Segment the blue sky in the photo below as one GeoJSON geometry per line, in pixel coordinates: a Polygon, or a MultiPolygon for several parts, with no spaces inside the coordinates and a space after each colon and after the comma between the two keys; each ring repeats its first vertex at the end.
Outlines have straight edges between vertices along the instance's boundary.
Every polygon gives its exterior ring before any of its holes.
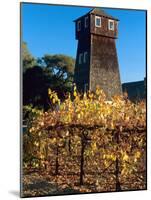
{"type": "MultiPolygon", "coordinates": [[[[22,6],[22,35],[23,41],[27,42],[29,50],[33,56],[37,57],[41,57],[45,54],[65,54],[76,58],[77,41],[75,39],[75,25],[73,20],[83,15],[88,12],[91,8],[82,7],[60,6],[49,5],[39,4],[28,4],[24,3],[22,6]]],[[[145,69],[146,65],[146,29],[145,25],[146,21],[146,16],[144,11],[127,10],[113,9],[104,9],[107,13],[119,19],[119,30],[118,39],[116,40],[116,44],[118,56],[120,71],[121,83],[133,81],[143,80],[146,73],[145,69]]]]}

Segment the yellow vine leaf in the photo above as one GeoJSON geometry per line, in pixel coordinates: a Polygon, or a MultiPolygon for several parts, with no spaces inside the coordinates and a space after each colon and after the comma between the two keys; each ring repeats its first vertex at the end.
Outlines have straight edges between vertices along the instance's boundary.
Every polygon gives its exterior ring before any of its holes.
{"type": "Polygon", "coordinates": [[[140,158],[141,154],[139,151],[137,151],[134,156],[136,158],[140,158]]]}
{"type": "Polygon", "coordinates": [[[104,164],[106,168],[109,166],[109,162],[106,160],[104,160],[104,164]]]}
{"type": "Polygon", "coordinates": [[[128,161],[129,159],[129,157],[126,152],[125,154],[124,152],[123,157],[123,161],[128,161]]]}

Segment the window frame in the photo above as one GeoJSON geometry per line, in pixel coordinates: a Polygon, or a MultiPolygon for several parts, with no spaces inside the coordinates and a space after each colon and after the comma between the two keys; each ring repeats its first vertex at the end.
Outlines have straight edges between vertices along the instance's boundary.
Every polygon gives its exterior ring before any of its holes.
{"type": "Polygon", "coordinates": [[[88,90],[88,83],[84,83],[84,92],[87,92],[88,90]]]}
{"type": "Polygon", "coordinates": [[[108,21],[108,30],[114,31],[115,29],[115,24],[114,20],[110,19],[108,21]],[[111,28],[110,27],[110,23],[113,23],[113,29],[111,28]]]}
{"type": "Polygon", "coordinates": [[[87,59],[88,53],[89,52],[85,51],[83,57],[83,63],[87,63],[87,59]]]}
{"type": "Polygon", "coordinates": [[[102,20],[100,16],[95,16],[95,27],[101,27],[102,25],[102,20]],[[97,23],[97,19],[100,19],[100,25],[97,25],[96,21],[97,23]]]}
{"type": "Polygon", "coordinates": [[[83,53],[79,53],[79,57],[78,62],[80,64],[82,64],[82,61],[83,53]]]}
{"type": "Polygon", "coordinates": [[[77,23],[77,31],[81,31],[81,20],[78,20],[77,23]]]}
{"type": "Polygon", "coordinates": [[[88,19],[89,19],[87,15],[84,19],[84,27],[87,28],[88,26],[88,19]]]}

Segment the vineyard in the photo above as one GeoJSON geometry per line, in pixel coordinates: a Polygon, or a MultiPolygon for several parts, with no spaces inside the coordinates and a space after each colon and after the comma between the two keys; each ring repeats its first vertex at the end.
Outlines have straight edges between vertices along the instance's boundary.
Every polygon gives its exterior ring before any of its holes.
{"type": "Polygon", "coordinates": [[[69,94],[63,102],[58,98],[57,94],[49,89],[48,93],[50,98],[51,105],[51,109],[46,112],[31,108],[27,129],[23,136],[23,196],[37,196],[58,194],[81,193],[134,190],[146,189],[146,103],[142,102],[134,103],[128,100],[126,95],[114,97],[108,102],[104,93],[98,86],[95,93],[88,92],[83,95],[77,93],[75,86],[73,94],[69,94]]]}

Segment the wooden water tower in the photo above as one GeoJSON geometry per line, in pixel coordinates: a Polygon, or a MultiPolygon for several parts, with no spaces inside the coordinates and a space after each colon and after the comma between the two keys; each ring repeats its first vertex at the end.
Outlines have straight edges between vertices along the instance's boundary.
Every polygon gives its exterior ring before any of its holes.
{"type": "Polygon", "coordinates": [[[76,30],[76,38],[78,41],[78,45],[76,59],[74,78],[74,82],[75,82],[78,90],[82,92],[88,90],[95,91],[97,84],[103,89],[106,94],[108,98],[115,95],[122,95],[122,90],[119,71],[118,61],[115,41],[118,35],[118,22],[119,20],[110,16],[100,9],[95,8],[88,13],[81,17],[75,20],[76,30]]]}

